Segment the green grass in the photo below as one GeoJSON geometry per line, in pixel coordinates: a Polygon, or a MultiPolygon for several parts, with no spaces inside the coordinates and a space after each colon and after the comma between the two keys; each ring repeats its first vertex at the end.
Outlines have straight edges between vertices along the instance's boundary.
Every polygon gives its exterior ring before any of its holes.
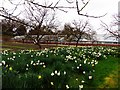
{"type": "Polygon", "coordinates": [[[118,70],[119,70],[118,66],[118,62],[119,58],[114,58],[116,57],[109,56],[107,60],[103,60],[99,61],[99,65],[98,63],[95,68],[96,72],[94,73],[94,77],[95,79],[93,83],[95,84],[95,87],[104,88],[117,88],[118,86],[118,70]],[[106,81],[107,79],[105,78],[110,77],[111,78],[111,82],[113,81],[115,82],[111,84],[110,82],[106,81]],[[111,85],[114,84],[113,86],[111,85]],[[111,76],[112,74],[112,78],[111,76]]]}

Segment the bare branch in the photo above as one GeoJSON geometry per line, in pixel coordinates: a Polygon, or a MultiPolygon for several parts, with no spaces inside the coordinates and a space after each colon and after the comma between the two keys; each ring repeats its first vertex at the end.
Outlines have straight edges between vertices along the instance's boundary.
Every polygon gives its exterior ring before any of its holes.
{"type": "Polygon", "coordinates": [[[82,10],[86,7],[89,2],[91,0],[88,0],[88,2],[86,2],[84,6],[80,9],[79,8],[78,0],[76,0],[76,4],[77,10],[78,15],[85,16],[85,17],[98,18],[104,17],[107,13],[103,15],[99,16],[95,16],[84,14],[81,13],[82,10]]]}
{"type": "MultiPolygon", "coordinates": [[[[88,4],[90,0],[87,0],[89,1],[83,4],[85,4],[79,11],[79,12],[83,10],[88,4]]],[[[78,2],[77,1],[77,3],[78,3],[78,2]]]]}
{"type": "Polygon", "coordinates": [[[13,14],[17,9],[20,4],[21,0],[18,4],[17,3],[12,13],[10,14],[13,14]]]}
{"type": "Polygon", "coordinates": [[[28,1],[31,3],[38,6],[45,8],[56,9],[54,8],[59,9],[63,8],[66,9],[64,8],[72,9],[73,8],[73,9],[77,7],[72,7],[59,6],[53,6],[49,5],[49,6],[39,4],[32,1],[28,1]]]}
{"type": "Polygon", "coordinates": [[[53,6],[56,7],[57,6],[60,1],[61,0],[58,0],[56,4],[53,6]]]}
{"type": "Polygon", "coordinates": [[[75,1],[66,0],[67,2],[71,4],[72,3],[75,1]]]}
{"type": "Polygon", "coordinates": [[[101,22],[102,24],[101,25],[104,29],[105,30],[107,31],[112,35],[108,37],[113,37],[120,38],[120,36],[118,30],[116,31],[117,30],[112,31],[112,27],[108,26],[107,24],[102,21],[101,22]]]}
{"type": "Polygon", "coordinates": [[[26,22],[19,20],[21,19],[16,19],[2,14],[0,14],[0,16],[1,16],[7,19],[17,22],[30,27],[35,27],[31,25],[27,24],[29,23],[24,23],[26,22]]]}

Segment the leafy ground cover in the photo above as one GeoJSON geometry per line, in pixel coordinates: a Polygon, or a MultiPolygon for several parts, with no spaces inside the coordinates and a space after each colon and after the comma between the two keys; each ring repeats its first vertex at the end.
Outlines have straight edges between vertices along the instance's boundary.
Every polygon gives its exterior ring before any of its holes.
{"type": "Polygon", "coordinates": [[[119,49],[115,47],[77,47],[79,48],[73,47],[63,47],[61,48],[56,48],[40,50],[21,50],[13,52],[12,52],[8,50],[4,50],[2,53],[2,72],[3,88],[52,88],[56,89],[61,88],[61,89],[80,88],[118,88],[118,79],[115,79],[119,77],[118,72],[119,63],[118,61],[120,57],[119,49]],[[109,81],[113,81],[110,84],[109,81]]]}

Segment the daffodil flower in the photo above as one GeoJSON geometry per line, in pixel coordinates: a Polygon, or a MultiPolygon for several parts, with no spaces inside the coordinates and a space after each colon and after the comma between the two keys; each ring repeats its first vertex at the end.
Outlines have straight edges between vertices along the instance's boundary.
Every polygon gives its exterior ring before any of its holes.
{"type": "Polygon", "coordinates": [[[92,76],[87,77],[90,79],[92,79],[92,76]]]}
{"type": "Polygon", "coordinates": [[[64,71],[64,75],[66,75],[66,71],[64,71]]]}
{"type": "Polygon", "coordinates": [[[51,76],[54,76],[54,73],[52,71],[51,76]]]}
{"type": "Polygon", "coordinates": [[[78,78],[76,78],[76,81],[78,81],[78,78]]]}
{"type": "Polygon", "coordinates": [[[51,81],[51,85],[54,85],[53,81],[52,83],[51,81]]]}
{"type": "Polygon", "coordinates": [[[3,65],[5,65],[5,61],[2,61],[3,65]]]}
{"type": "Polygon", "coordinates": [[[66,88],[69,89],[69,87],[70,86],[66,85],[66,88]]]}
{"type": "Polygon", "coordinates": [[[79,66],[77,66],[77,69],[79,69],[79,66]]]}
{"type": "Polygon", "coordinates": [[[42,78],[40,74],[38,77],[38,79],[41,79],[42,78]]]}
{"type": "Polygon", "coordinates": [[[84,74],[87,72],[83,71],[83,75],[84,74]]]}
{"type": "Polygon", "coordinates": [[[57,70],[55,70],[55,74],[57,74],[57,70]]]}
{"type": "Polygon", "coordinates": [[[60,71],[56,74],[59,76],[60,76],[60,71]]]}
{"type": "Polygon", "coordinates": [[[81,82],[84,83],[86,81],[82,80],[81,82]]]}
{"type": "Polygon", "coordinates": [[[83,89],[83,85],[79,85],[80,90],[82,87],[83,89]]]}
{"type": "Polygon", "coordinates": [[[43,69],[44,68],[47,66],[43,65],[43,69]]]}
{"type": "Polygon", "coordinates": [[[13,70],[11,66],[9,69],[11,72],[13,70]]]}

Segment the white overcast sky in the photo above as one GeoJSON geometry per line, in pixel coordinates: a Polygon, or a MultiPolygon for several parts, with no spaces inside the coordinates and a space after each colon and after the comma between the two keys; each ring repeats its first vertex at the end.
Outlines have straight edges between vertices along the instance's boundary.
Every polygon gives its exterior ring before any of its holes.
{"type": "MultiPolygon", "coordinates": [[[[113,16],[111,15],[114,15],[118,13],[118,4],[119,0],[91,0],[87,7],[85,8],[84,13],[88,13],[89,15],[100,16],[98,15],[103,15],[107,13],[108,14],[104,17],[98,19],[90,18],[82,17],[78,15],[77,14],[75,10],[73,13],[73,10],[71,10],[67,13],[69,14],[66,14],[62,12],[60,13],[62,13],[60,17],[60,20],[66,22],[73,21],[71,20],[78,19],[89,19],[91,24],[93,25],[95,29],[99,28],[100,26],[100,20],[101,20],[107,23],[108,24],[113,21],[113,16]]],[[[99,31],[97,32],[104,33],[100,31],[99,31]]]]}
{"type": "MultiPolygon", "coordinates": [[[[72,20],[85,19],[85,20],[89,19],[90,22],[94,28],[99,34],[104,32],[100,30],[96,30],[99,28],[100,28],[100,20],[104,21],[105,23],[110,24],[110,21],[111,23],[113,19],[112,15],[114,15],[118,13],[118,3],[120,0],[90,0],[89,4],[87,6],[83,11],[83,13],[86,13],[90,15],[98,16],[103,15],[107,13],[108,14],[104,17],[97,19],[91,18],[87,18],[82,16],[79,16],[76,11],[77,10],[69,10],[68,13],[67,13],[60,11],[57,13],[57,16],[59,20],[61,23],[62,26],[64,23],[68,23],[74,21],[72,20]]],[[[0,2],[0,6],[1,6],[9,8],[12,6],[8,6],[10,5],[6,2],[4,2],[8,0],[3,0],[1,1],[0,2]]],[[[59,5],[67,5],[67,4],[66,0],[61,0],[59,3],[59,5]]],[[[59,0],[46,0],[46,1],[52,2],[56,2],[59,0]]],[[[45,0],[41,0],[41,1],[45,1],[45,0]]],[[[76,0],[72,0],[70,1],[74,1],[76,0]]],[[[37,1],[39,0],[35,0],[37,1]]]]}

